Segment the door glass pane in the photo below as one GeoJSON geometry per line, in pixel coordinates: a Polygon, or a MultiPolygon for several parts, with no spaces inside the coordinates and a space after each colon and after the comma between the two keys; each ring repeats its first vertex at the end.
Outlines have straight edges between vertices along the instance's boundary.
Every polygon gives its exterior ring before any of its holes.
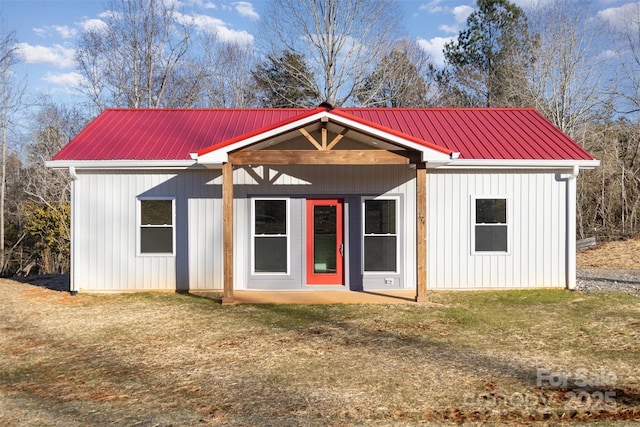
{"type": "Polygon", "coordinates": [[[336,206],[315,206],[314,209],[314,273],[336,273],[336,206]]]}
{"type": "Polygon", "coordinates": [[[396,272],[396,261],[397,257],[396,250],[396,236],[365,236],[364,239],[364,263],[365,271],[371,272],[375,271],[396,272]]]}

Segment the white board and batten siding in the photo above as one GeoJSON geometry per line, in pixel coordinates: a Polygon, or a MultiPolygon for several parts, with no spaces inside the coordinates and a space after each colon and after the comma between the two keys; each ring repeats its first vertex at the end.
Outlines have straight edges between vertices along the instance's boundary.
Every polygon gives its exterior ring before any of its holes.
{"type": "Polygon", "coordinates": [[[429,170],[427,177],[427,276],[427,289],[533,288],[538,287],[564,287],[566,282],[567,202],[567,181],[559,177],[563,171],[505,170],[498,171],[492,170],[447,171],[429,170]],[[507,198],[508,236],[508,252],[504,254],[481,254],[472,252],[472,237],[474,197],[488,197],[507,198]]]}
{"type": "Polygon", "coordinates": [[[220,190],[210,183],[219,171],[183,171],[168,173],[164,171],[121,172],[81,171],[74,183],[76,195],[75,244],[74,280],[78,290],[117,292],[149,290],[178,290],[186,288],[220,288],[222,284],[221,260],[221,227],[213,218],[222,216],[220,190]],[[142,255],[138,253],[138,202],[139,198],[175,198],[175,250],[173,255],[142,255]]]}
{"type": "MultiPolygon", "coordinates": [[[[111,171],[81,171],[74,183],[77,203],[76,211],[74,280],[78,290],[113,292],[149,290],[202,290],[223,289],[221,171],[217,170],[176,171],[172,173],[160,171],[121,172],[111,171]],[[175,200],[175,253],[171,255],[138,254],[137,238],[139,233],[138,204],[139,198],[171,198],[175,200]]],[[[250,209],[252,197],[331,197],[388,195],[401,198],[401,267],[404,283],[411,287],[415,281],[415,171],[405,166],[293,166],[271,167],[261,166],[234,169],[234,282],[237,289],[247,288],[250,267],[250,209]]]]}
{"type": "MultiPolygon", "coordinates": [[[[112,171],[82,171],[75,183],[76,198],[74,279],[78,290],[102,291],[179,290],[222,289],[222,221],[221,174],[218,169],[168,172],[159,171],[122,172],[112,171]],[[175,198],[175,255],[142,255],[137,252],[138,220],[138,200],[142,197],[175,198]]],[[[559,178],[561,171],[429,170],[427,176],[427,289],[458,289],[564,287],[566,280],[566,253],[567,181],[559,178]],[[507,197],[509,251],[505,254],[473,254],[472,249],[472,213],[474,197],[507,197]]],[[[415,287],[415,171],[405,166],[373,166],[297,166],[238,168],[234,171],[234,278],[236,289],[246,289],[250,272],[250,210],[252,197],[355,197],[376,195],[398,197],[401,201],[399,229],[402,284],[409,289],[415,287]]],[[[351,265],[346,268],[361,268],[351,265]]]]}

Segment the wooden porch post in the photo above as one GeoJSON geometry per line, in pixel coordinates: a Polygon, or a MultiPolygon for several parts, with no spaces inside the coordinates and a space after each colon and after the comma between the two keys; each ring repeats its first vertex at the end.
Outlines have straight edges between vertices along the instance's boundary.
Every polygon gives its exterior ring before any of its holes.
{"type": "Polygon", "coordinates": [[[223,217],[223,291],[222,304],[229,304],[234,303],[233,286],[233,272],[234,264],[233,237],[234,233],[233,222],[233,164],[230,162],[224,163],[222,169],[223,217]]]}
{"type": "Polygon", "coordinates": [[[426,267],[427,259],[427,234],[426,215],[427,211],[426,200],[426,169],[424,164],[416,164],[416,221],[417,271],[416,302],[427,302],[426,292],[427,286],[427,271],[426,267]]]}

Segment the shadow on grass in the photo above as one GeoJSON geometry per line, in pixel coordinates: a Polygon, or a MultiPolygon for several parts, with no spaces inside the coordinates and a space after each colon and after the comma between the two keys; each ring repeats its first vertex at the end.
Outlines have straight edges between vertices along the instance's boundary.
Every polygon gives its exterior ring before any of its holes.
{"type": "Polygon", "coordinates": [[[376,295],[382,297],[396,299],[405,301],[410,302],[415,302],[415,297],[406,297],[397,295],[393,295],[388,293],[381,292],[377,292],[362,290],[364,291],[352,291],[355,292],[360,292],[364,294],[376,295]]]}
{"type": "MultiPolygon", "coordinates": [[[[375,321],[369,323],[351,322],[353,314],[347,314],[333,306],[266,305],[253,305],[262,313],[254,321],[267,323],[271,326],[291,330],[303,338],[309,335],[317,335],[319,330],[326,330],[327,334],[332,335],[331,329],[339,330],[337,338],[348,338],[346,346],[353,345],[369,348],[370,351],[391,359],[398,357],[398,348],[409,348],[413,350],[402,355],[406,358],[415,358],[417,365],[422,360],[436,360],[453,368],[473,372],[479,372],[488,379],[505,376],[517,379],[535,389],[539,379],[537,370],[540,366],[536,362],[530,363],[525,359],[514,358],[491,351],[484,351],[462,343],[448,342],[436,339],[423,331],[416,330],[410,326],[405,330],[399,329],[393,330],[375,321]],[[387,344],[380,347],[381,341],[387,344]]],[[[621,401],[633,407],[640,403],[640,396],[637,390],[617,390],[621,401]]],[[[593,389],[593,392],[610,390],[593,389]]],[[[448,308],[448,313],[454,308],[448,308]]]]}
{"type": "Polygon", "coordinates": [[[63,292],[70,292],[70,274],[56,274],[54,275],[43,275],[20,277],[11,277],[10,279],[17,282],[29,284],[35,286],[42,287],[51,290],[63,292]]]}

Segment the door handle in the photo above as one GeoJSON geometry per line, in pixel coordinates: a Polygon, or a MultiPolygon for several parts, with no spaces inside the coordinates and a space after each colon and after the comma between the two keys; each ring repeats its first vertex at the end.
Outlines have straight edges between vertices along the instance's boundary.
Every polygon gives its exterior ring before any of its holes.
{"type": "Polygon", "coordinates": [[[344,245],[345,244],[341,243],[339,248],[340,254],[343,258],[344,256],[344,245]]]}

